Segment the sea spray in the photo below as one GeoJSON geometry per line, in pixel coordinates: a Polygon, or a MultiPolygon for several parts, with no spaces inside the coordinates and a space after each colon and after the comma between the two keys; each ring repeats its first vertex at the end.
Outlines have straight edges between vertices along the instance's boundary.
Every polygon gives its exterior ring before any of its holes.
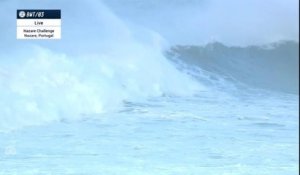
{"type": "MultiPolygon", "coordinates": [[[[97,1],[74,2],[72,8],[68,8],[67,1],[57,2],[56,6],[62,9],[63,26],[62,39],[54,42],[44,41],[16,41],[8,46],[4,46],[0,61],[0,79],[1,83],[0,102],[0,111],[1,119],[0,130],[39,124],[52,121],[79,119],[88,115],[117,111],[124,101],[135,101],[144,100],[150,97],[166,95],[176,96],[181,95],[192,95],[204,89],[202,85],[183,73],[177,70],[162,54],[159,42],[159,35],[147,30],[127,26],[125,22],[120,19],[101,3],[97,1]],[[84,9],[87,13],[77,13],[84,9]],[[18,48],[18,52],[12,51],[18,48]]],[[[36,3],[35,5],[47,5],[50,1],[36,3]]],[[[7,31],[6,35],[14,35],[11,31],[7,31]]],[[[3,45],[6,40],[0,40],[3,45]]],[[[28,5],[24,3],[24,8],[28,5]]]]}

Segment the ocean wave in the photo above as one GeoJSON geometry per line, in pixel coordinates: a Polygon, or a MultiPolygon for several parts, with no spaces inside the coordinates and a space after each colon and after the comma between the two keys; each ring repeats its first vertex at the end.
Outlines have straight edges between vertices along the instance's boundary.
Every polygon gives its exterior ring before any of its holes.
{"type": "Polygon", "coordinates": [[[201,69],[234,83],[240,83],[248,85],[252,87],[297,94],[299,90],[299,43],[292,41],[281,41],[279,42],[273,43],[266,45],[239,47],[227,46],[218,42],[212,43],[202,46],[188,46],[180,45],[170,48],[165,54],[170,58],[177,58],[191,66],[196,66],[201,69]]]}

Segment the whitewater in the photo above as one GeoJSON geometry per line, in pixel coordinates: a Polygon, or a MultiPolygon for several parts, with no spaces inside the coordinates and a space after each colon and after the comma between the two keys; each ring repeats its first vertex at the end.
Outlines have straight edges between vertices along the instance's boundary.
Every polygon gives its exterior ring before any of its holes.
{"type": "Polygon", "coordinates": [[[0,44],[0,175],[50,175],[54,174],[85,175],[135,174],[142,175],[197,175],[201,174],[244,175],[296,175],[299,170],[299,43],[297,1],[289,0],[284,4],[279,1],[252,1],[248,0],[241,2],[230,0],[226,3],[222,1],[185,0],[161,1],[129,0],[41,1],[2,0],[0,4],[1,37],[0,44]],[[16,40],[16,9],[40,9],[62,9],[62,39],[53,41],[49,40],[16,40]],[[272,18],[276,14],[280,14],[276,20],[272,18]],[[241,9],[233,12],[237,5],[241,9]],[[226,23],[220,16],[228,19],[226,23]],[[264,9],[268,5],[268,12],[264,9]],[[238,19],[236,13],[240,14],[238,19]]]}

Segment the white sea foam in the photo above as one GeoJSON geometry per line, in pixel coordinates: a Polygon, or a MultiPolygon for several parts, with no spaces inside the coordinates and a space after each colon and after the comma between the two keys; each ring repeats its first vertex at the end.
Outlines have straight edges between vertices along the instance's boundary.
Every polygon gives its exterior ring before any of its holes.
{"type": "MultiPolygon", "coordinates": [[[[63,33],[62,40],[58,41],[15,41],[5,46],[1,53],[0,66],[1,73],[0,78],[1,83],[0,102],[0,112],[1,120],[0,129],[21,127],[25,125],[31,125],[64,119],[73,119],[80,118],[84,115],[107,112],[115,110],[125,101],[134,101],[162,95],[190,95],[204,88],[199,82],[195,82],[192,78],[177,70],[162,54],[159,35],[148,30],[128,26],[101,3],[97,1],[75,2],[71,8],[66,1],[56,3],[56,7],[62,8],[63,33]]],[[[45,2],[36,2],[35,6],[46,6],[50,1],[45,2]]],[[[10,37],[15,37],[10,30],[6,33],[10,37]]],[[[1,39],[1,44],[5,45],[6,41],[1,39]]],[[[13,7],[24,7],[14,5],[13,7]]],[[[29,6],[24,3],[25,7],[29,6]]]]}

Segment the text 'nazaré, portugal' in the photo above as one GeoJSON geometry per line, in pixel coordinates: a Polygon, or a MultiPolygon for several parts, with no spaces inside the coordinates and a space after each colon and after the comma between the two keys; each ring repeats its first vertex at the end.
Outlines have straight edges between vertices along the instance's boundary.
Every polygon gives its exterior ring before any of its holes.
{"type": "Polygon", "coordinates": [[[55,10],[51,9],[45,10],[36,10],[31,9],[31,10],[19,9],[21,10],[17,10],[17,39],[61,39],[61,10],[55,10]]]}

